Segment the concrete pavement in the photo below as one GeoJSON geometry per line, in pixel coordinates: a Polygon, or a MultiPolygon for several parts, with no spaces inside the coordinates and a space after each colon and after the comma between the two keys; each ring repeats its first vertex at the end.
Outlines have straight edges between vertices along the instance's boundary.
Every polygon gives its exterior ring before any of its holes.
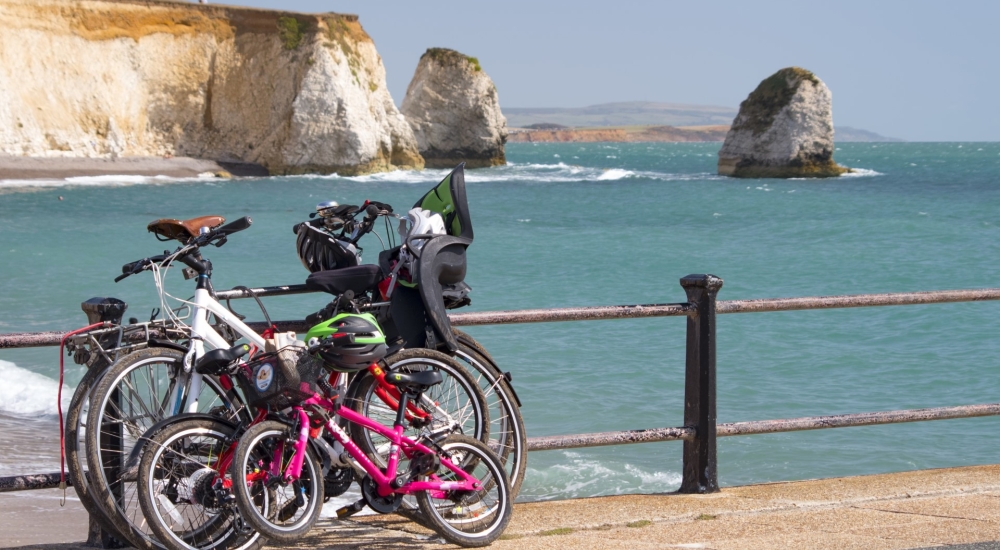
{"type": "MultiPolygon", "coordinates": [[[[543,549],[598,548],[602,549],[693,548],[721,550],[794,549],[903,549],[955,547],[951,550],[1000,550],[1000,477],[1000,464],[855,477],[730,487],[712,495],[632,495],[518,504],[506,533],[491,549],[543,549]]],[[[310,535],[288,549],[402,549],[449,548],[432,533],[400,516],[364,516],[348,521],[323,520],[310,535]]],[[[0,546],[60,550],[83,548],[77,543],[21,545],[11,543],[0,529],[0,546]]]]}

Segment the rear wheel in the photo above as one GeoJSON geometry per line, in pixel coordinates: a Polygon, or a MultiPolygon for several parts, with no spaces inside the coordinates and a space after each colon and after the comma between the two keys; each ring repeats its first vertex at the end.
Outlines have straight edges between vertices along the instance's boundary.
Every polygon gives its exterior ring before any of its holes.
{"type": "Polygon", "coordinates": [[[477,380],[486,400],[489,409],[490,427],[487,444],[498,456],[503,463],[511,484],[511,493],[516,499],[524,478],[527,462],[527,450],[526,433],[517,398],[510,384],[489,353],[471,336],[459,330],[453,330],[460,346],[455,355],[477,380]]]}
{"type": "MultiPolygon", "coordinates": [[[[116,530],[137,548],[146,549],[162,547],[150,531],[140,508],[136,486],[139,456],[130,456],[140,438],[154,436],[147,431],[157,422],[173,414],[178,405],[169,401],[175,387],[186,383],[189,377],[183,375],[183,351],[164,348],[147,348],[132,353],[118,360],[100,380],[91,396],[91,405],[87,417],[86,445],[91,495],[111,520],[116,530]]],[[[183,400],[188,403],[198,398],[198,411],[219,416],[227,420],[234,420],[244,409],[236,395],[227,393],[214,378],[204,375],[200,394],[194,397],[188,396],[183,400]]]]}
{"type": "Polygon", "coordinates": [[[475,439],[455,434],[440,444],[442,450],[439,454],[442,463],[431,479],[444,482],[460,482],[463,478],[444,463],[448,460],[457,468],[469,474],[479,481],[479,487],[473,491],[450,491],[430,490],[418,493],[417,497],[423,517],[440,535],[450,542],[465,547],[477,547],[489,545],[501,536],[510,519],[512,511],[512,498],[506,472],[498,457],[483,443],[475,439]]]}
{"type": "Polygon", "coordinates": [[[90,406],[90,398],[94,388],[109,365],[103,362],[91,366],[78,384],[65,415],[65,432],[64,447],[68,477],[70,483],[88,514],[99,527],[109,535],[121,541],[127,540],[117,533],[111,520],[93,498],[87,472],[86,455],[87,416],[90,406]]]}
{"type": "MultiPolygon", "coordinates": [[[[482,440],[488,440],[490,427],[489,409],[478,383],[459,362],[444,354],[428,349],[412,349],[398,352],[379,363],[385,373],[436,370],[442,374],[444,381],[427,389],[409,414],[409,421],[404,427],[404,435],[416,440],[423,430],[445,434],[460,433],[482,440]]],[[[362,371],[352,385],[349,406],[355,411],[386,426],[393,426],[398,408],[393,400],[380,397],[379,390],[395,387],[382,385],[369,371],[362,371]]],[[[349,428],[352,439],[378,466],[386,466],[390,445],[389,440],[379,434],[352,423],[349,428]]]]}

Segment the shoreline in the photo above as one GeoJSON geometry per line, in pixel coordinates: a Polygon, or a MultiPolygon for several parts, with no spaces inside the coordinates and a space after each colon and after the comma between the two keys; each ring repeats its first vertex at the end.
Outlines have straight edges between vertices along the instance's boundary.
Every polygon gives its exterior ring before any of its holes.
{"type": "Polygon", "coordinates": [[[269,177],[268,169],[256,164],[199,159],[188,157],[128,157],[106,158],[70,157],[28,157],[0,155],[0,180],[60,180],[76,177],[129,176],[154,177],[159,176],[175,178],[219,177],[224,178],[233,176],[254,177],[269,177]]]}

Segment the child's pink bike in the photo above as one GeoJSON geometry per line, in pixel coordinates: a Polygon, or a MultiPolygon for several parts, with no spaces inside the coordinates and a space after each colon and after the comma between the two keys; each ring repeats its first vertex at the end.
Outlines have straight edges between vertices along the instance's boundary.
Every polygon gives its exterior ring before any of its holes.
{"type": "MultiPolygon", "coordinates": [[[[437,370],[387,373],[386,380],[398,389],[401,397],[393,427],[389,428],[338,403],[336,389],[330,385],[294,405],[283,414],[271,414],[268,420],[250,427],[239,439],[231,467],[231,478],[237,504],[245,521],[266,537],[276,541],[291,542],[307,532],[320,516],[323,483],[301,473],[321,471],[310,442],[320,440],[323,430],[327,429],[344,448],[360,474],[363,502],[378,513],[390,513],[399,509],[405,495],[416,496],[423,520],[446,540],[464,547],[486,546],[499,538],[510,519],[512,508],[509,480],[499,457],[478,439],[458,434],[423,432],[415,440],[403,435],[408,402],[419,401],[425,390],[443,381],[437,370]],[[357,446],[338,423],[336,416],[385,437],[391,445],[387,465],[383,470],[357,446]]],[[[361,508],[343,508],[339,514],[346,516],[361,508]]]]}

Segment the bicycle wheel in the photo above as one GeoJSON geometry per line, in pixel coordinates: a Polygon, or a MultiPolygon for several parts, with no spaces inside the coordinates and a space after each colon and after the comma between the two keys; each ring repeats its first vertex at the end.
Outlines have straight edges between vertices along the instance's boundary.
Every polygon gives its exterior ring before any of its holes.
{"type": "MultiPolygon", "coordinates": [[[[125,469],[137,441],[143,436],[152,437],[147,432],[153,425],[171,414],[174,404],[168,403],[173,389],[181,380],[183,352],[165,348],[147,348],[132,353],[120,359],[103,376],[91,396],[91,404],[87,419],[86,448],[91,493],[95,501],[109,517],[117,531],[136,547],[145,550],[162,547],[151,533],[140,508],[136,491],[137,468],[125,469]]],[[[211,413],[233,421],[244,409],[236,393],[227,393],[214,378],[205,376],[198,400],[200,412],[211,413]]]]}
{"type": "Polygon", "coordinates": [[[295,453],[294,442],[298,437],[298,432],[287,425],[276,421],[266,421],[250,427],[240,438],[230,470],[236,502],[243,517],[248,524],[268,538],[278,542],[294,542],[309,531],[318,519],[322,509],[324,487],[320,465],[311,447],[307,445],[301,474],[298,480],[288,483],[283,481],[285,470],[295,453]]]}
{"type": "Polygon", "coordinates": [[[107,369],[107,365],[102,360],[101,364],[95,364],[90,367],[78,384],[65,415],[65,432],[64,447],[68,479],[83,506],[88,513],[107,534],[121,541],[125,540],[115,529],[113,523],[92,497],[86,464],[86,428],[91,394],[98,381],[107,369]]]}
{"type": "MultiPolygon", "coordinates": [[[[498,457],[482,441],[462,435],[451,435],[440,444],[441,463],[448,461],[479,480],[480,486],[476,491],[421,491],[416,495],[423,515],[440,535],[448,541],[464,547],[478,547],[490,544],[501,536],[512,514],[512,498],[506,472],[498,457]]],[[[445,482],[456,482],[462,480],[458,474],[442,464],[430,479],[445,482]]]]}
{"type": "Polygon", "coordinates": [[[476,379],[485,396],[490,416],[490,427],[488,445],[499,457],[504,466],[511,484],[511,493],[513,498],[517,497],[525,475],[527,462],[527,451],[526,432],[517,399],[510,385],[490,354],[471,336],[461,331],[453,329],[459,344],[456,356],[476,379]]]}
{"type": "Polygon", "coordinates": [[[223,421],[200,419],[181,419],[157,432],[146,445],[140,462],[137,483],[139,504],[151,531],[166,548],[173,550],[220,550],[225,549],[254,550],[264,545],[263,537],[245,524],[232,497],[234,491],[223,488],[227,472],[218,469],[227,465],[233,454],[236,428],[223,421]]]}
{"type": "MultiPolygon", "coordinates": [[[[439,370],[445,380],[425,391],[419,403],[413,403],[419,414],[427,415],[425,419],[415,418],[404,427],[404,435],[415,440],[424,429],[464,434],[482,440],[488,440],[490,427],[489,411],[483,394],[478,383],[459,362],[448,356],[436,351],[424,349],[408,349],[386,358],[380,364],[385,372],[412,372],[432,369],[439,370]]],[[[369,371],[363,371],[353,382],[348,405],[356,412],[388,427],[394,424],[396,416],[395,402],[387,402],[378,395],[379,382],[369,371]]],[[[353,423],[349,426],[351,438],[368,457],[379,466],[386,466],[390,445],[389,439],[353,423]]]]}

